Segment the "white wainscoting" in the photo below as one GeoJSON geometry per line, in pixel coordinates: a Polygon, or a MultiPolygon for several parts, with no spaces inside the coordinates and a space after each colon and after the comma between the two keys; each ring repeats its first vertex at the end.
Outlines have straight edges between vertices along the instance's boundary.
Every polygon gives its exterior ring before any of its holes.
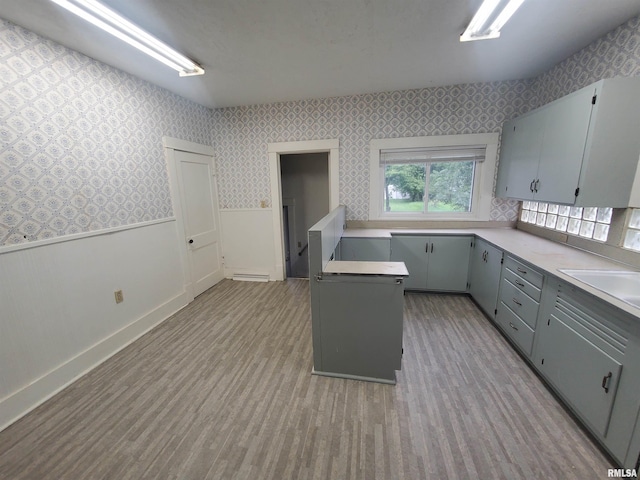
{"type": "Polygon", "coordinates": [[[263,275],[268,274],[271,280],[278,280],[278,272],[282,272],[282,265],[275,265],[275,250],[272,212],[270,208],[262,209],[220,209],[223,251],[226,277],[231,278],[234,274],[253,275],[263,275]]]}
{"type": "Polygon", "coordinates": [[[179,255],[175,220],[98,235],[13,251],[0,254],[0,430],[4,428],[164,320],[187,303],[184,274],[179,255]],[[124,302],[116,305],[113,291],[123,289],[124,302]]]}

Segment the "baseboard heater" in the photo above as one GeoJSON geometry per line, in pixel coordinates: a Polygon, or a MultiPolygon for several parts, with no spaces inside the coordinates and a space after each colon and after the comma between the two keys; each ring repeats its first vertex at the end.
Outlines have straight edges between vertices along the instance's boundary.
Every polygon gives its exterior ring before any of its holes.
{"type": "Polygon", "coordinates": [[[264,282],[268,282],[270,278],[269,279],[269,274],[249,273],[235,273],[232,278],[233,280],[240,281],[264,282]]]}

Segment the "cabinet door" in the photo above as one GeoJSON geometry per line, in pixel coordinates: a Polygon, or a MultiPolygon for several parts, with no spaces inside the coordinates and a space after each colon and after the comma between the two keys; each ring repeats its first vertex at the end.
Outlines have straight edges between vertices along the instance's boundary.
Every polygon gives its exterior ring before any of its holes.
{"type": "Polygon", "coordinates": [[[417,289],[422,290],[426,289],[427,283],[427,263],[428,249],[430,245],[430,241],[429,237],[421,236],[399,235],[393,235],[391,242],[391,261],[404,262],[409,272],[409,276],[404,280],[405,289],[417,289]]]}
{"type": "Polygon", "coordinates": [[[505,139],[505,153],[501,153],[499,169],[506,169],[506,183],[503,196],[526,200],[534,199],[533,185],[537,176],[544,125],[544,116],[538,112],[525,116],[505,125],[512,130],[507,133],[503,128],[503,135],[505,139]]]}
{"type": "Polygon", "coordinates": [[[545,115],[544,133],[541,150],[534,199],[546,202],[570,204],[575,203],[575,191],[578,186],[592,110],[592,98],[596,89],[583,89],[550,104],[541,111],[545,115]]]}
{"type": "Polygon", "coordinates": [[[435,291],[455,291],[462,292],[466,291],[468,278],[469,266],[472,238],[468,237],[438,236],[429,237],[430,242],[429,251],[427,279],[427,289],[435,291]]]}
{"type": "Polygon", "coordinates": [[[382,277],[351,275],[324,275],[322,281],[318,282],[321,356],[321,365],[314,367],[324,373],[345,374],[377,379],[395,381],[395,370],[401,369],[403,324],[403,285],[397,283],[395,277],[382,277]]]}
{"type": "Polygon", "coordinates": [[[566,398],[573,407],[585,418],[600,435],[605,436],[607,431],[622,365],[574,330],[553,314],[538,330],[540,335],[537,356],[539,369],[566,398]]]}
{"type": "Polygon", "coordinates": [[[491,318],[495,318],[495,312],[497,303],[500,279],[503,252],[495,247],[480,239],[476,239],[472,253],[470,280],[470,286],[469,291],[473,298],[487,315],[491,318]]]}
{"type": "Polygon", "coordinates": [[[390,261],[390,240],[387,238],[359,238],[343,237],[340,242],[341,246],[341,260],[346,261],[390,261]]]}

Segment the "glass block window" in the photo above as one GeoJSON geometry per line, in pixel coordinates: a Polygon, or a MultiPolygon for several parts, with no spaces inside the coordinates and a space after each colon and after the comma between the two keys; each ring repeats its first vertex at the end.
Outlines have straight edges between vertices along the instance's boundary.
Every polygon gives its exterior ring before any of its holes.
{"type": "Polygon", "coordinates": [[[623,245],[626,248],[637,251],[640,251],[640,209],[632,209],[623,245]]]}
{"type": "MultiPolygon", "coordinates": [[[[530,223],[541,227],[603,242],[607,240],[612,213],[612,208],[581,207],[573,207],[540,202],[524,201],[520,220],[525,223],[530,223]]],[[[638,220],[640,226],[640,214],[638,220]]]]}

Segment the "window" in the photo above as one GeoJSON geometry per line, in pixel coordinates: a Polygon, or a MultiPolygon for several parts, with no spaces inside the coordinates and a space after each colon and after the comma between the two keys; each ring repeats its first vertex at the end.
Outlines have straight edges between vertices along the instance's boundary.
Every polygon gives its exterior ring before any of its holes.
{"type": "Polygon", "coordinates": [[[375,140],[371,141],[371,164],[370,219],[489,219],[497,143],[497,134],[480,134],[375,140]]]}
{"type": "Polygon", "coordinates": [[[612,214],[612,208],[580,207],[575,207],[537,202],[524,201],[522,208],[520,220],[525,223],[535,224],[537,226],[603,242],[607,241],[612,214]]]}
{"type": "Polygon", "coordinates": [[[623,246],[628,249],[640,252],[640,209],[636,208],[635,209],[631,209],[631,213],[629,217],[629,221],[627,225],[627,229],[624,241],[623,246]]]}

